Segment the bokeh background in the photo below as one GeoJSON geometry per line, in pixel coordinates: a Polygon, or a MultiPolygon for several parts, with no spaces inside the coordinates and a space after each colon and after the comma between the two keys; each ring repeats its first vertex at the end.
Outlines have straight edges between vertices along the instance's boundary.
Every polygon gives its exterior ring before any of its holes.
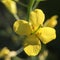
{"type": "MultiPolygon", "coordinates": [[[[0,49],[1,49],[6,46],[11,50],[16,50],[20,48],[21,47],[21,43],[16,40],[19,40],[19,36],[16,35],[13,30],[13,24],[15,21],[16,20],[12,14],[8,11],[4,5],[0,2],[0,49]]],[[[58,15],[58,20],[57,18],[58,22],[58,23],[56,27],[55,28],[57,32],[57,38],[53,41],[47,44],[46,47],[46,48],[49,52],[48,56],[46,60],[60,60],[60,0],[45,0],[47,1],[40,2],[37,8],[39,8],[43,10],[46,16],[46,20],[47,19],[54,15],[58,15]]],[[[18,12],[18,16],[22,19],[26,18],[23,16],[26,16],[27,8],[22,6],[17,3],[18,12]]],[[[22,53],[18,55],[18,57],[26,59],[27,58],[29,57],[23,52],[22,53]]],[[[21,2],[28,5],[29,1],[30,0],[20,0],[20,2],[21,2]]]]}

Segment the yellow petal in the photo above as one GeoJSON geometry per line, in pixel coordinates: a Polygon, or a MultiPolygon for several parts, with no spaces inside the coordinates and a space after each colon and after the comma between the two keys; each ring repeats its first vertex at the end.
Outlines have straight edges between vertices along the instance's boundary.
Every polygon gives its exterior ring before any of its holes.
{"type": "Polygon", "coordinates": [[[35,35],[30,35],[32,36],[27,37],[24,43],[24,49],[25,53],[29,56],[34,56],[38,55],[39,51],[40,53],[41,48],[41,44],[39,40],[35,35]]]}
{"type": "Polygon", "coordinates": [[[33,26],[38,28],[40,24],[41,25],[42,25],[44,21],[45,17],[45,16],[42,10],[40,9],[36,9],[30,13],[30,22],[31,22],[33,26]]]}
{"type": "Polygon", "coordinates": [[[28,22],[24,20],[19,20],[15,21],[15,22],[13,26],[14,31],[18,34],[21,35],[30,35],[30,34],[32,31],[30,26],[28,22]]]}
{"type": "Polygon", "coordinates": [[[51,41],[56,38],[56,33],[55,29],[48,27],[45,27],[41,28],[37,31],[39,32],[38,36],[44,44],[45,44],[51,41]]]}
{"type": "Polygon", "coordinates": [[[38,28],[36,26],[37,24],[36,25],[37,21],[36,14],[33,10],[30,14],[30,21],[32,25],[32,29],[35,30],[38,28]]]}
{"type": "Polygon", "coordinates": [[[8,9],[11,13],[16,14],[17,12],[16,3],[14,1],[10,0],[1,0],[1,1],[8,9]]]}
{"type": "Polygon", "coordinates": [[[35,9],[34,13],[35,12],[36,13],[37,21],[38,24],[43,24],[45,17],[45,15],[41,9],[35,9]]]}
{"type": "Polygon", "coordinates": [[[4,57],[4,56],[8,55],[9,51],[10,52],[8,48],[4,47],[1,51],[0,53],[0,57],[4,57]]]}
{"type": "Polygon", "coordinates": [[[44,26],[53,27],[55,27],[57,24],[57,20],[58,16],[56,15],[53,16],[44,23],[44,26]]]}

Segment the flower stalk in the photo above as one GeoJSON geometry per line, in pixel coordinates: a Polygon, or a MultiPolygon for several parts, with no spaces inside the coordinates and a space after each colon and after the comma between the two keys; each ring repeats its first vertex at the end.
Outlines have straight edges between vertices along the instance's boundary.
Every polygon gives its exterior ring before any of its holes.
{"type": "Polygon", "coordinates": [[[30,0],[30,2],[27,9],[28,10],[27,15],[27,20],[29,21],[30,12],[32,11],[32,8],[34,4],[35,0],[30,0]]]}
{"type": "Polygon", "coordinates": [[[22,47],[16,51],[17,53],[17,55],[21,53],[23,51],[23,47],[22,47]]]}
{"type": "Polygon", "coordinates": [[[13,16],[14,16],[16,20],[20,20],[20,19],[17,14],[13,14],[13,16]]]}
{"type": "Polygon", "coordinates": [[[13,0],[15,1],[15,2],[24,7],[27,7],[27,5],[21,2],[13,0]]]}

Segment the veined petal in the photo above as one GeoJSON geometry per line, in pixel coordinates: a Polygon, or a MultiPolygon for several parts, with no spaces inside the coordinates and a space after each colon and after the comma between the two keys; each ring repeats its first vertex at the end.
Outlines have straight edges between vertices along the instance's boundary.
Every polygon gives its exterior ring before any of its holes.
{"type": "Polygon", "coordinates": [[[14,31],[18,34],[21,35],[31,35],[29,34],[33,31],[32,30],[28,22],[24,20],[19,20],[15,21],[15,22],[13,26],[14,31]]]}
{"type": "Polygon", "coordinates": [[[53,27],[55,27],[57,24],[57,20],[58,16],[56,15],[53,16],[44,23],[44,26],[53,27]]]}
{"type": "Polygon", "coordinates": [[[45,17],[45,15],[41,9],[36,9],[30,13],[30,21],[34,27],[38,27],[38,26],[43,24],[45,17]]]}
{"type": "Polygon", "coordinates": [[[34,35],[30,35],[32,36],[27,37],[24,43],[24,49],[25,53],[29,56],[35,56],[39,54],[37,53],[39,53],[41,49],[41,45],[40,40],[34,35]]]}
{"type": "Polygon", "coordinates": [[[56,32],[54,28],[46,27],[42,27],[44,28],[41,28],[37,31],[39,32],[38,36],[44,44],[46,44],[56,38],[56,32]]]}

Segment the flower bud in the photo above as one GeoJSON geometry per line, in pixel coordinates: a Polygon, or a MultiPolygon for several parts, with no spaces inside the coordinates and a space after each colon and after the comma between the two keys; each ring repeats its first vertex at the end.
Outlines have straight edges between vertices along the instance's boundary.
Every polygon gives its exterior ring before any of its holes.
{"type": "Polygon", "coordinates": [[[44,26],[53,27],[55,27],[57,24],[57,20],[58,16],[56,15],[53,16],[44,23],[44,26]]]}
{"type": "Polygon", "coordinates": [[[17,12],[16,3],[12,0],[1,0],[1,1],[7,8],[12,14],[16,14],[17,12]]]}

